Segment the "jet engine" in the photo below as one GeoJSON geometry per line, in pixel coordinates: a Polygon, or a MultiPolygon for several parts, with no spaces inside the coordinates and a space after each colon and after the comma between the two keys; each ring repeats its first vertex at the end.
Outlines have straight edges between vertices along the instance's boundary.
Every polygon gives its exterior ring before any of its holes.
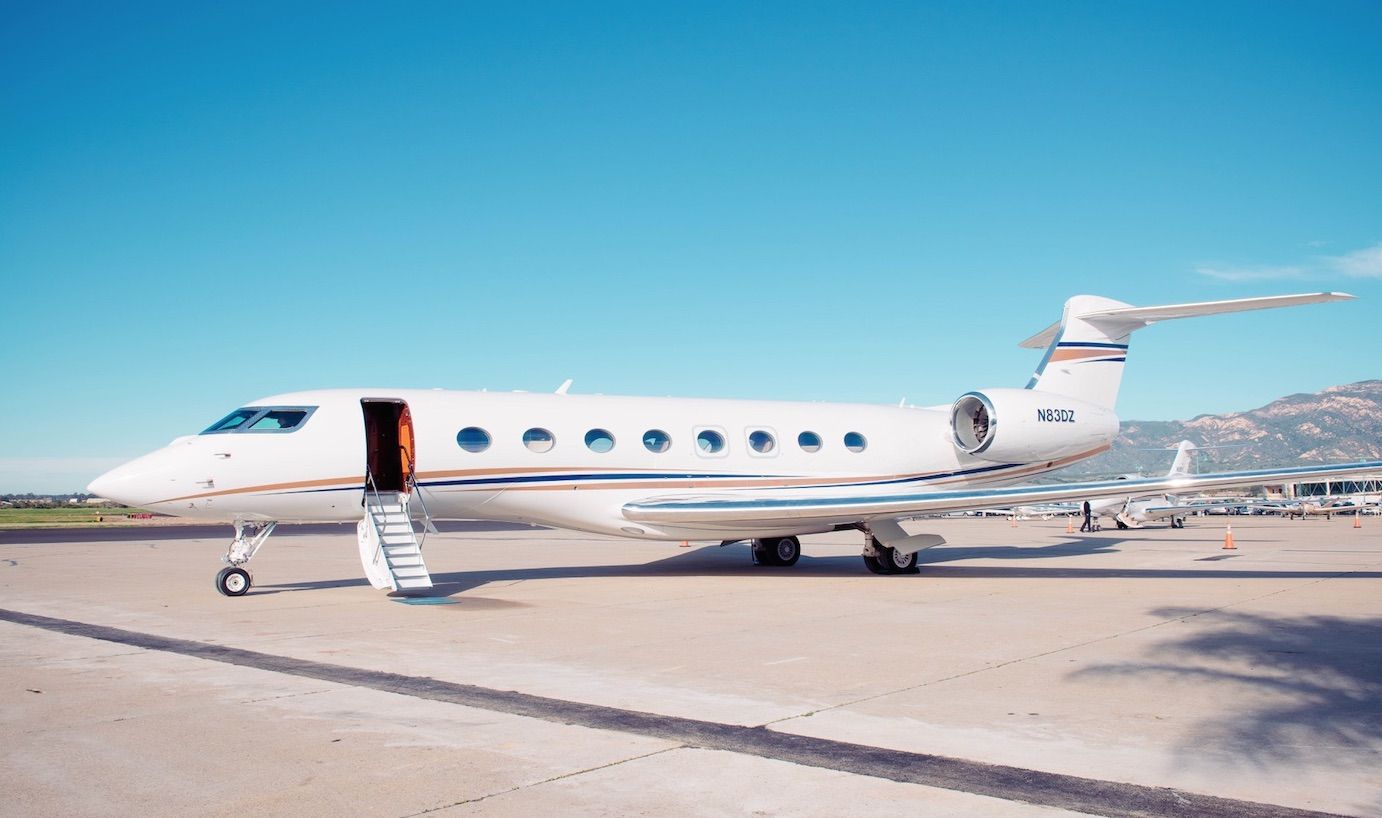
{"type": "Polygon", "coordinates": [[[960,451],[988,461],[1006,463],[1029,463],[1054,460],[1108,445],[1119,432],[1119,419],[1110,409],[1052,393],[1026,389],[999,388],[965,393],[953,405],[951,423],[954,444],[960,451]]]}

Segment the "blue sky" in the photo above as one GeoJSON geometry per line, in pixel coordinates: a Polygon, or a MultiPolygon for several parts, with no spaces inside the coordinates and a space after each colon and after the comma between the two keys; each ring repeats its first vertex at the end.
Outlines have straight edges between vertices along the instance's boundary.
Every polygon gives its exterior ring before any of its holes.
{"type": "Polygon", "coordinates": [[[301,388],[360,385],[545,390],[571,376],[580,392],[945,404],[972,387],[1022,385],[1041,356],[1016,344],[1057,318],[1065,297],[1087,291],[1142,305],[1319,290],[1352,291],[1358,302],[1177,322],[1137,334],[1118,409],[1123,418],[1168,419],[1255,407],[1281,395],[1382,376],[1382,48],[1382,4],[1360,3],[536,4],[0,3],[0,335],[5,361],[0,420],[0,491],[76,490],[107,463],[151,449],[261,395],[301,388]]]}

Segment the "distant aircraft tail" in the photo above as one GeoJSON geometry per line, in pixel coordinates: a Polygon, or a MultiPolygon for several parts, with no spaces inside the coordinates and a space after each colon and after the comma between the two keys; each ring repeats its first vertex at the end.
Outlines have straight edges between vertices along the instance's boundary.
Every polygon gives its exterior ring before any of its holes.
{"type": "Polygon", "coordinates": [[[1188,476],[1193,473],[1193,453],[1196,449],[1196,445],[1192,441],[1184,440],[1177,445],[1177,452],[1167,476],[1169,478],[1188,476]]]}
{"type": "Polygon", "coordinates": [[[1147,307],[1135,307],[1119,301],[1091,295],[1073,296],[1065,304],[1061,320],[1020,344],[1025,348],[1046,348],[1046,353],[1026,388],[1066,396],[1110,409],[1115,406],[1132,332],[1160,321],[1197,316],[1353,299],[1349,294],[1326,292],[1147,307]]]}

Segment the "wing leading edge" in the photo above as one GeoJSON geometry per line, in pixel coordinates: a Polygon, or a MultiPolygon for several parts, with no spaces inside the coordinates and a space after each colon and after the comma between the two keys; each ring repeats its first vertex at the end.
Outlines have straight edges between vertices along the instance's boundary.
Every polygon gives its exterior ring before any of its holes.
{"type": "Polygon", "coordinates": [[[859,523],[877,519],[906,519],[921,515],[1040,503],[1247,486],[1325,478],[1340,478],[1382,473],[1382,460],[1347,464],[1063,484],[985,488],[898,494],[824,494],[796,489],[657,498],[623,505],[622,514],[629,521],[719,528],[740,524],[753,528],[775,525],[859,523]]]}

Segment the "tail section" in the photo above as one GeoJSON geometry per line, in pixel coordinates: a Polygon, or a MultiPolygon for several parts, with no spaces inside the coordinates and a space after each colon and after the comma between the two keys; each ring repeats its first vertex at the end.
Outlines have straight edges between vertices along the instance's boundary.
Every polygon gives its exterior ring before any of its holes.
{"type": "Polygon", "coordinates": [[[1047,341],[1046,353],[1026,388],[1063,395],[1110,409],[1114,407],[1122,376],[1133,328],[1122,325],[1102,326],[1091,321],[1089,316],[1131,307],[1127,303],[1095,296],[1082,295],[1072,297],[1066,302],[1060,323],[1022,344],[1033,345],[1054,330],[1054,336],[1047,341]]]}
{"type": "Polygon", "coordinates": [[[1201,302],[1150,307],[1136,307],[1112,299],[1087,295],[1074,296],[1066,302],[1061,321],[1023,342],[1025,348],[1046,348],[1046,353],[1026,388],[1062,395],[1110,409],[1115,405],[1132,332],[1160,321],[1207,315],[1353,299],[1349,294],[1326,292],[1208,302],[1201,302]]]}
{"type": "Polygon", "coordinates": [[[1167,477],[1172,478],[1188,476],[1192,474],[1193,453],[1196,449],[1196,445],[1192,441],[1184,440],[1177,445],[1177,452],[1167,477]]]}

